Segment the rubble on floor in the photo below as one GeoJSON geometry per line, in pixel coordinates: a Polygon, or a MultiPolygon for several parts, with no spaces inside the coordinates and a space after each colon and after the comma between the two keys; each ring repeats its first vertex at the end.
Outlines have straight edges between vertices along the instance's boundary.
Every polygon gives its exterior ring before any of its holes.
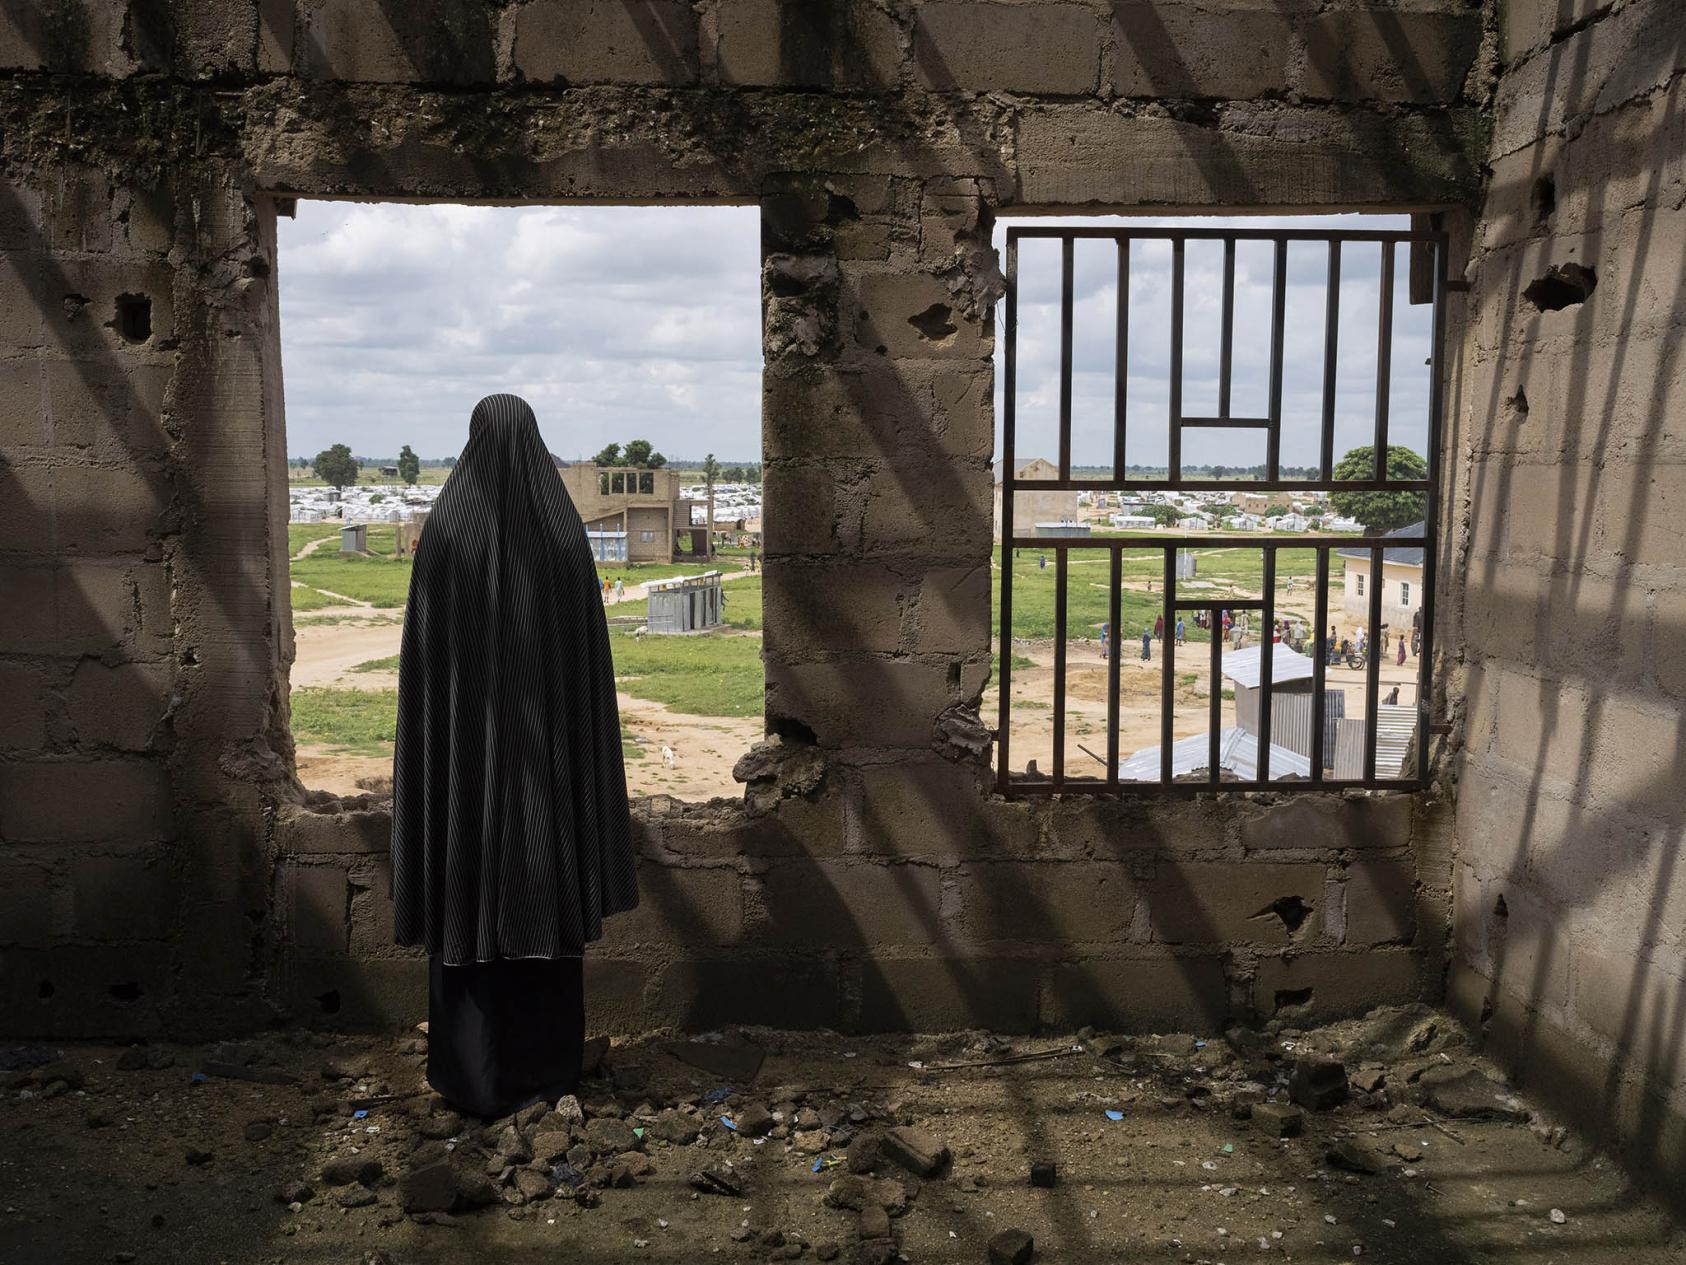
{"type": "Polygon", "coordinates": [[[293,1240],[364,1249],[387,1265],[454,1259],[469,1248],[569,1247],[592,1261],[672,1259],[899,1261],[1111,1261],[1127,1255],[1194,1263],[1236,1258],[1433,1260],[1549,1246],[1557,1260],[1638,1263],[1675,1233],[1665,1214],[1628,1190],[1618,1170],[1512,1094],[1457,1027],[1429,1008],[1407,1006],[1330,1027],[1130,1038],[1093,1032],[1014,1040],[987,1033],[865,1038],[752,1030],[594,1044],[577,1094],[487,1122],[461,1116],[425,1086],[426,1039],[372,1040],[295,1032],[207,1047],[22,1046],[0,1052],[0,1128],[19,1144],[0,1163],[0,1259],[176,1260],[189,1242],[208,1259],[290,1260],[293,1240]]]}

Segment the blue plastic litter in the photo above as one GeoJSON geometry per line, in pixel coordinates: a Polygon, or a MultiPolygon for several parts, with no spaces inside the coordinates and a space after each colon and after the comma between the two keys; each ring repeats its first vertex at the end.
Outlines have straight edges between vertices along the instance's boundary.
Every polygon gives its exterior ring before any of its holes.
{"type": "Polygon", "coordinates": [[[817,1173],[821,1171],[822,1167],[822,1159],[816,1158],[813,1163],[811,1171],[817,1173]]]}
{"type": "Polygon", "coordinates": [[[1124,1119],[1124,1114],[1120,1111],[1110,1109],[1106,1109],[1105,1114],[1108,1119],[1114,1121],[1120,1121],[1124,1119]]]}
{"type": "Polygon", "coordinates": [[[353,1112],[353,1118],[359,1120],[367,1117],[369,1113],[367,1109],[358,1109],[353,1112]]]}
{"type": "Polygon", "coordinates": [[[1207,1042],[1203,1039],[1195,1039],[1195,1045],[1196,1049],[1203,1049],[1207,1047],[1207,1042]]]}
{"type": "Polygon", "coordinates": [[[554,1181],[572,1186],[577,1186],[583,1182],[584,1176],[570,1163],[564,1162],[552,1167],[551,1174],[554,1181]]]}
{"type": "Polygon", "coordinates": [[[708,1104],[723,1102],[732,1092],[730,1086],[720,1086],[710,1091],[704,1095],[702,1101],[708,1104]]]}
{"type": "Polygon", "coordinates": [[[731,1130],[736,1131],[737,1127],[730,1117],[726,1115],[720,1116],[721,1123],[731,1130]]]}
{"type": "Polygon", "coordinates": [[[205,1082],[207,1078],[205,1074],[201,1072],[194,1072],[191,1077],[190,1084],[199,1084],[205,1082]]]}

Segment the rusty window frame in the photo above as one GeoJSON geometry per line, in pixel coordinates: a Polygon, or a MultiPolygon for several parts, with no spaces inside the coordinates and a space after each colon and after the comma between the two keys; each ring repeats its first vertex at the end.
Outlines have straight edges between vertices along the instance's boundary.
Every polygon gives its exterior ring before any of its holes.
{"type": "MultiPolygon", "coordinates": [[[[1005,796],[1176,794],[1270,790],[1416,790],[1428,784],[1428,743],[1433,727],[1432,666],[1443,403],[1447,235],[1439,229],[1351,230],[1058,226],[1013,225],[1006,229],[1001,547],[1006,555],[1001,581],[996,789],[1005,796]],[[1130,533],[1108,537],[1018,537],[1013,530],[1015,493],[1022,487],[1042,491],[1420,491],[1425,497],[1421,535],[1321,534],[1311,543],[1284,544],[1273,532],[1223,538],[1223,547],[1261,550],[1261,601],[1179,600],[1176,587],[1177,550],[1212,546],[1212,538],[1130,533]],[[1163,551],[1162,612],[1167,630],[1181,613],[1257,610],[1261,627],[1257,776],[1252,781],[1221,776],[1222,637],[1211,638],[1210,751],[1205,778],[1173,778],[1175,647],[1171,638],[1161,642],[1160,778],[1153,782],[1119,778],[1119,681],[1122,560],[1125,549],[1163,551]],[[1330,552],[1367,546],[1372,577],[1381,577],[1386,548],[1419,547],[1423,550],[1422,639],[1418,662],[1414,765],[1410,776],[1376,776],[1379,656],[1373,643],[1365,665],[1362,777],[1325,777],[1325,706],[1330,552]],[[1018,246],[1022,239],[1054,239],[1060,243],[1061,279],[1057,479],[1017,480],[1015,433],[1018,246]],[[1171,242],[1169,465],[1164,479],[1128,479],[1126,418],[1130,243],[1147,239],[1171,242]],[[1117,253],[1113,478],[1073,478],[1071,458],[1075,241],[1112,240],[1117,253]],[[1023,546],[1052,551],[1056,568],[1052,768],[1045,778],[1011,773],[1012,550],[1023,546]],[[1290,242],[1324,243],[1328,251],[1319,478],[1306,480],[1279,477],[1287,247],[1290,242]],[[1346,243],[1380,244],[1375,470],[1369,480],[1333,480],[1341,248],[1346,243]],[[1067,563],[1071,551],[1100,549],[1110,554],[1106,777],[1069,776],[1065,766],[1067,563]],[[1309,779],[1270,778],[1272,661],[1276,551],[1285,548],[1317,551],[1309,779]],[[1398,248],[1410,251],[1411,296],[1426,275],[1431,313],[1426,479],[1390,480],[1386,475],[1392,318],[1398,248]],[[1230,415],[1236,242],[1270,241],[1274,255],[1268,416],[1261,418],[1230,415]],[[1182,414],[1184,253],[1188,241],[1219,241],[1224,246],[1218,416],[1193,417],[1182,414]],[[1181,431],[1194,427],[1265,429],[1267,477],[1261,481],[1182,479],[1181,431]]],[[[1370,641],[1381,627],[1382,584],[1371,583],[1368,592],[1370,641]]]]}

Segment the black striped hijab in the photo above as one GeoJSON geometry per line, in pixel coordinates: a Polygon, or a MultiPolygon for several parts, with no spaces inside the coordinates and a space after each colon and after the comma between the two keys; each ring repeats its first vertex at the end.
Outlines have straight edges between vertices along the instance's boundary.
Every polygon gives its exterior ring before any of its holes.
{"type": "Polygon", "coordinates": [[[583,525],[540,436],[531,406],[517,396],[498,393],[474,408],[467,443],[428,517],[416,554],[403,628],[395,756],[391,883],[397,944],[423,945],[449,965],[506,958],[580,956],[586,943],[601,938],[603,916],[637,906],[638,900],[612,663],[595,566],[583,525]]]}

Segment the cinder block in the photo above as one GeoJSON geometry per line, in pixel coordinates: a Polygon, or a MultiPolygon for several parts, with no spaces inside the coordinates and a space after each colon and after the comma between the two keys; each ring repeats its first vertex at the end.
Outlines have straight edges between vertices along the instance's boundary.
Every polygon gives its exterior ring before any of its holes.
{"type": "Polygon", "coordinates": [[[53,872],[48,866],[24,862],[10,861],[0,865],[0,944],[8,946],[37,947],[47,943],[54,937],[53,912],[53,872]]]}
{"type": "Polygon", "coordinates": [[[40,369],[45,385],[45,409],[33,414],[39,418],[40,443],[91,449],[97,455],[117,457],[126,454],[162,454],[171,442],[162,425],[162,401],[173,373],[173,366],[139,363],[114,365],[107,361],[53,359],[41,362],[40,369]]]}
{"type": "Polygon", "coordinates": [[[1026,1032],[1036,1027],[1040,965],[1028,958],[892,958],[879,955],[861,961],[859,1019],[850,1029],[865,1032],[897,1031],[938,1032],[981,1027],[1000,1032],[1026,1032]]]}
{"type": "Polygon", "coordinates": [[[764,1024],[784,1028],[824,1027],[841,1028],[841,996],[835,969],[828,961],[786,954],[771,958],[729,959],[690,959],[674,962],[662,972],[653,1023],[698,1031],[728,1023],[764,1024]]]}
{"type": "Polygon", "coordinates": [[[900,643],[901,615],[910,592],[900,577],[883,565],[843,563],[807,564],[775,558],[768,563],[763,582],[764,619],[769,644],[785,655],[801,655],[816,651],[870,650],[894,653],[900,643]]]}
{"type": "Polygon", "coordinates": [[[279,817],[276,824],[277,842],[283,854],[381,853],[389,851],[391,843],[391,815],[387,809],[332,814],[301,811],[279,817]]]}
{"type": "Polygon", "coordinates": [[[1143,886],[1154,939],[1168,943],[1207,944],[1249,942],[1279,945],[1313,939],[1317,933],[1315,910],[1323,899],[1324,871],[1323,865],[1246,862],[1178,862],[1159,865],[1154,882],[1143,886]],[[1277,912],[1276,901],[1296,899],[1314,912],[1306,913],[1287,906],[1288,917],[1277,912]],[[1291,931],[1289,923],[1293,917],[1304,917],[1298,928],[1291,931]]]}
{"type": "Polygon", "coordinates": [[[76,666],[66,698],[68,713],[78,741],[82,746],[107,746],[127,750],[145,750],[154,743],[158,726],[169,705],[173,674],[171,665],[137,663],[110,665],[96,659],[84,659],[76,666]]]}
{"type": "Polygon", "coordinates": [[[1677,1012],[1680,997],[1686,993],[1686,980],[1666,969],[1664,962],[1651,957],[1615,956],[1579,946],[1572,953],[1574,982],[1572,1018],[1615,1044],[1629,1062],[1628,1071],[1654,1077],[1663,1089],[1686,1088],[1686,1067],[1682,1067],[1670,1015],[1677,1012]]]}
{"type": "Polygon", "coordinates": [[[47,293],[42,256],[36,250],[0,252],[0,347],[12,351],[42,347],[47,342],[47,293]]]}
{"type": "Polygon", "coordinates": [[[874,952],[883,946],[932,944],[942,937],[939,870],[934,866],[914,863],[879,865],[862,859],[820,862],[792,861],[773,864],[762,874],[760,896],[762,922],[756,927],[757,940],[816,948],[831,946],[874,952]]]}
{"type": "Polygon", "coordinates": [[[160,1010],[172,1000],[171,958],[174,951],[170,945],[137,943],[118,946],[63,944],[44,949],[14,949],[0,955],[0,1013],[4,1013],[9,1037],[82,1038],[110,1039],[157,1034],[161,1027],[160,1010]]]}
{"type": "Polygon", "coordinates": [[[162,764],[136,759],[0,762],[0,838],[10,842],[107,842],[160,839],[170,835],[172,827],[168,772],[162,764]]]}
{"type": "Polygon", "coordinates": [[[990,863],[973,862],[963,867],[957,876],[964,933],[973,940],[1066,944],[1122,940],[1126,938],[1135,912],[1136,886],[1127,866],[1116,863],[1040,861],[1010,861],[990,863]]]}
{"type": "Polygon", "coordinates": [[[860,347],[887,355],[893,359],[986,360],[993,344],[991,328],[987,324],[967,318],[956,306],[956,298],[940,278],[920,272],[860,275],[854,285],[855,313],[854,339],[860,347]]]}
{"type": "Polygon", "coordinates": [[[570,3],[536,0],[511,10],[504,18],[512,45],[513,68],[517,79],[535,83],[691,85],[698,77],[698,36],[696,12],[681,0],[580,0],[570,3]]]}
{"type": "Polygon", "coordinates": [[[860,0],[811,0],[795,7],[777,0],[728,0],[713,7],[713,58],[721,83],[760,86],[836,87],[854,89],[895,88],[899,82],[901,55],[897,25],[887,11],[860,0]]]}
{"type": "Polygon", "coordinates": [[[914,70],[919,83],[939,91],[968,90],[1070,95],[1092,92],[1096,87],[1101,43],[1101,27],[1096,10],[1082,5],[1061,3],[1028,5],[935,0],[915,9],[914,70]]]}
{"type": "Polygon", "coordinates": [[[1352,101],[1373,100],[1427,104],[1457,100],[1481,42],[1482,24],[1479,12],[1418,12],[1369,6],[1333,10],[1305,18],[1300,28],[1305,54],[1298,90],[1307,98],[1352,101]]]}
{"type": "Polygon", "coordinates": [[[1413,951],[1372,950],[1362,953],[1328,954],[1302,954],[1289,958],[1267,957],[1258,961],[1253,990],[1253,1007],[1258,1018],[1269,1019],[1281,1006],[1294,1006],[1296,1017],[1327,1020],[1364,1013],[1378,1006],[1401,1005],[1420,999],[1422,988],[1421,957],[1413,951]]]}
{"type": "Polygon", "coordinates": [[[926,572],[919,583],[909,633],[904,643],[907,650],[917,653],[987,654],[990,647],[990,614],[992,574],[988,565],[938,568],[926,572]]]}
{"type": "Polygon", "coordinates": [[[164,530],[163,515],[171,500],[163,474],[143,467],[101,467],[66,464],[14,468],[10,473],[13,487],[9,506],[0,507],[0,521],[7,535],[0,549],[33,552],[61,551],[68,554],[104,554],[137,553],[145,549],[153,536],[164,530]]]}
{"type": "Polygon", "coordinates": [[[908,463],[900,463],[879,473],[867,483],[862,528],[862,548],[868,557],[911,552],[930,562],[949,560],[982,561],[988,557],[992,532],[992,484],[986,468],[957,463],[908,463]]]}
{"type": "Polygon", "coordinates": [[[938,372],[933,379],[933,397],[936,409],[936,425],[930,441],[918,433],[914,437],[922,452],[952,458],[986,461],[992,457],[994,416],[993,399],[994,374],[991,366],[979,370],[957,369],[938,372]]]}
{"type": "Polygon", "coordinates": [[[282,891],[286,914],[286,952],[297,957],[340,956],[348,950],[349,885],[346,871],[332,864],[305,865],[288,863],[282,871],[282,891]]]}
{"type": "Polygon", "coordinates": [[[311,1028],[389,1033],[409,1030],[428,1016],[428,964],[425,955],[376,959],[330,958],[285,962],[280,996],[300,1024],[311,1028]]]}
{"type": "Polygon", "coordinates": [[[775,660],[769,650],[767,664],[767,716],[806,724],[822,747],[928,747],[933,738],[935,717],[965,689],[965,682],[953,688],[946,667],[907,660],[853,656],[816,663],[786,663],[775,660]]]}
{"type": "Polygon", "coordinates": [[[1043,997],[1041,1017],[1043,1024],[1068,1031],[1088,1024],[1112,1032],[1143,1033],[1175,1031],[1210,1034],[1223,1031],[1230,1022],[1228,989],[1221,957],[1177,957],[1148,959],[1091,959],[1053,964],[1043,997]]]}
{"type": "Polygon", "coordinates": [[[613,955],[639,943],[680,944],[690,951],[734,944],[742,940],[744,923],[742,879],[735,868],[662,865],[642,858],[638,867],[639,906],[605,918],[602,946],[613,955]]]}
{"type": "Polygon", "coordinates": [[[0,699],[6,700],[0,708],[0,750],[21,752],[38,751],[46,745],[46,720],[49,704],[45,677],[39,668],[19,662],[0,661],[0,699]]]}
{"type": "Polygon", "coordinates": [[[1049,811],[1049,836],[1056,841],[1062,854],[1098,858],[1125,857],[1151,849],[1172,854],[1226,846],[1233,835],[1235,814],[1231,805],[1190,799],[1138,800],[1091,799],[1060,802],[1049,811]]]}
{"type": "Polygon", "coordinates": [[[768,555],[830,554],[838,551],[842,509],[840,505],[837,475],[820,465],[778,463],[766,466],[764,474],[764,540],[768,555]]]}
{"type": "Polygon", "coordinates": [[[249,74],[255,69],[258,17],[257,5],[251,0],[232,5],[223,0],[177,0],[174,10],[175,38],[175,67],[179,73],[202,77],[231,74],[249,74]]]}
{"type": "Polygon", "coordinates": [[[1322,796],[1299,796],[1241,820],[1241,840],[1248,850],[1279,848],[1314,850],[1403,848],[1409,843],[1413,798],[1402,794],[1383,794],[1339,799],[1322,796]]]}
{"type": "Polygon", "coordinates": [[[0,447],[11,448],[41,447],[52,441],[42,405],[42,363],[34,354],[22,358],[0,361],[0,447]]]}
{"type": "MultiPolygon", "coordinates": [[[[363,0],[298,0],[298,73],[310,78],[382,83],[489,84],[494,78],[496,32],[489,7],[477,5],[401,5],[371,4],[363,0]]],[[[279,30],[282,18],[272,13],[267,15],[268,57],[275,59],[292,43],[292,33],[279,30]]]]}
{"type": "Polygon", "coordinates": [[[618,1034],[643,1033],[649,1026],[643,998],[650,970],[641,962],[603,957],[589,952],[585,955],[583,968],[588,1032],[618,1034]]]}
{"type": "Polygon", "coordinates": [[[1347,869],[1346,894],[1346,942],[1350,944],[1374,944],[1411,941],[1415,932],[1415,874],[1413,865],[1406,862],[1368,860],[1355,863],[1347,869]]]}
{"type": "Polygon", "coordinates": [[[990,798],[972,769],[937,760],[876,766],[861,771],[851,847],[863,852],[939,863],[955,859],[1030,859],[1038,857],[1038,806],[990,798]]]}
{"type": "MultiPolygon", "coordinates": [[[[68,876],[73,895],[75,932],[79,938],[92,941],[148,940],[162,938],[171,931],[175,901],[174,885],[164,862],[152,857],[124,856],[77,857],[70,862],[68,876]]],[[[64,807],[74,810],[77,804],[64,807]]]]}
{"type": "Polygon", "coordinates": [[[929,423],[930,391],[915,371],[875,358],[860,365],[804,364],[795,369],[763,374],[763,443],[767,461],[837,457],[892,459],[910,435],[929,423]]]}
{"type": "Polygon", "coordinates": [[[1213,21],[1211,12],[1194,5],[1156,3],[1148,0],[1127,0],[1110,5],[1111,45],[1103,74],[1114,91],[1121,96],[1162,98],[1245,99],[1286,92],[1291,30],[1290,15],[1269,9],[1228,8],[1220,21],[1213,21]]]}
{"type": "Polygon", "coordinates": [[[375,858],[366,867],[353,870],[349,875],[351,890],[349,925],[351,954],[361,957],[377,957],[391,954],[395,946],[395,932],[393,908],[391,897],[391,866],[387,858],[375,858]]]}

